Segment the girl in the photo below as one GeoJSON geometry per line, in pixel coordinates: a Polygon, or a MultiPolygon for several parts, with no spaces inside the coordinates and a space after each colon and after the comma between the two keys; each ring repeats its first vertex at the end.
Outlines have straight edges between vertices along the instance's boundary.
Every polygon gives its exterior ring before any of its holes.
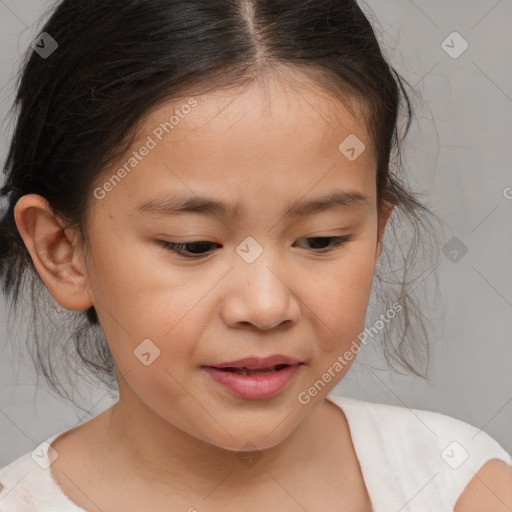
{"type": "MultiPolygon", "coordinates": [[[[331,393],[352,364],[365,338],[365,317],[387,222],[402,211],[415,227],[426,226],[430,213],[391,170],[393,151],[400,147],[398,115],[402,98],[412,114],[403,81],[385,61],[370,22],[354,0],[66,0],[58,4],[35,43],[23,71],[16,100],[19,115],[6,166],[7,209],[1,221],[1,275],[5,293],[16,305],[29,276],[33,301],[46,288],[60,308],[80,313],[91,329],[78,328],[75,335],[76,357],[120,394],[115,405],[78,427],[58,433],[1,471],[0,509],[4,512],[226,511],[231,510],[394,512],[502,510],[512,507],[512,458],[492,437],[468,424],[442,414],[350,399],[331,393]]],[[[388,354],[414,373],[419,340],[410,345],[413,311],[404,276],[400,294],[380,307],[382,327],[403,326],[397,350],[388,354]]],[[[60,385],[46,357],[56,358],[58,342],[36,335],[38,364],[56,390],[60,385]]]]}

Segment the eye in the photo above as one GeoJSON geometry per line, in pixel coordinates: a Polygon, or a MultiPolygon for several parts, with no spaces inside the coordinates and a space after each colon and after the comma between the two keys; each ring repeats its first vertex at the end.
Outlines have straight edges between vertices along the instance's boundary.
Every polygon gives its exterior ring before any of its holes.
{"type": "MultiPolygon", "coordinates": [[[[206,241],[182,242],[177,243],[161,240],[157,240],[163,247],[184,257],[184,258],[195,259],[199,259],[208,255],[208,248],[212,246],[219,245],[212,242],[206,241]]],[[[314,252],[321,253],[331,252],[338,247],[352,240],[353,236],[342,236],[338,237],[316,237],[302,239],[312,242],[314,252]],[[323,246],[319,248],[318,245],[323,246]]]]}
{"type": "Polygon", "coordinates": [[[161,240],[157,241],[162,244],[165,248],[171,251],[190,259],[198,259],[205,256],[208,252],[201,252],[201,250],[208,246],[217,245],[212,242],[206,241],[183,242],[177,243],[161,240]],[[187,248],[192,248],[192,250],[187,251],[187,248]]]}
{"type": "Polygon", "coordinates": [[[317,249],[313,252],[325,253],[330,252],[348,242],[354,238],[350,236],[330,237],[321,237],[305,238],[302,240],[313,241],[313,249],[317,249]],[[320,250],[318,250],[318,245],[325,246],[325,243],[327,243],[327,247],[320,247],[320,250]]]}

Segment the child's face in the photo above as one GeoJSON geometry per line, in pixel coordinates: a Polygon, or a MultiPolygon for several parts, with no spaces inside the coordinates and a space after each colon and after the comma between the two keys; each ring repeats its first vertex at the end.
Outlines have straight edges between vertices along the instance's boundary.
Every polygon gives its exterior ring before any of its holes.
{"type": "Polygon", "coordinates": [[[378,251],[378,224],[376,186],[376,159],[365,128],[340,104],[313,90],[297,90],[270,80],[267,92],[257,85],[241,93],[226,92],[188,98],[154,112],[145,122],[145,130],[133,147],[139,156],[124,168],[129,170],[113,187],[103,185],[133,156],[131,151],[98,181],[98,187],[89,219],[90,254],[87,260],[88,288],[118,370],[127,376],[120,383],[120,399],[137,415],[163,426],[171,424],[201,440],[236,451],[249,442],[261,449],[271,447],[286,437],[344,376],[354,359],[338,363],[348,349],[360,344],[378,251]],[[205,367],[252,356],[263,358],[279,353],[302,362],[285,388],[278,392],[267,383],[249,399],[213,379],[205,367]],[[139,211],[138,207],[153,198],[170,197],[207,197],[238,208],[235,216],[220,211],[161,214],[139,211]],[[337,191],[354,191],[367,196],[367,202],[301,215],[284,215],[288,207],[329,195],[337,191]],[[338,149],[341,142],[354,133],[367,147],[353,162],[338,149]],[[185,252],[207,253],[200,259],[189,259],[162,246],[162,242],[212,242],[184,247],[185,252]],[[352,240],[325,253],[334,240],[314,241],[309,238],[351,236],[352,240]],[[161,127],[174,114],[172,129],[161,127]]]}

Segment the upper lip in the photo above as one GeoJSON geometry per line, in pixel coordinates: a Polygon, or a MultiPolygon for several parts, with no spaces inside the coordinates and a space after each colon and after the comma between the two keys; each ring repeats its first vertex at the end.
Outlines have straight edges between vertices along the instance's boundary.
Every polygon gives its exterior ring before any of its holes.
{"type": "Polygon", "coordinates": [[[263,358],[255,357],[249,357],[233,361],[223,362],[205,366],[217,368],[225,368],[230,367],[235,368],[258,369],[267,369],[277,365],[294,365],[302,362],[298,359],[278,354],[263,358]]]}

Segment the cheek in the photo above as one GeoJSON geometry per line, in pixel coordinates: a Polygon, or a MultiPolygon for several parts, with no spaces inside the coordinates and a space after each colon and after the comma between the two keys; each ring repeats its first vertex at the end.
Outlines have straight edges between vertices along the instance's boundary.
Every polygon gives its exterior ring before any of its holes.
{"type": "MultiPolygon", "coordinates": [[[[158,244],[147,241],[136,240],[133,234],[121,232],[105,242],[106,234],[98,229],[91,237],[95,244],[94,255],[87,268],[91,290],[98,307],[98,315],[102,309],[106,324],[119,323],[118,328],[124,328],[125,332],[136,333],[145,337],[162,336],[170,331],[188,311],[192,309],[199,295],[206,293],[200,283],[191,283],[187,272],[173,266],[171,258],[158,244]]],[[[110,232],[109,228],[105,226],[104,232],[110,232]]]]}
{"type": "Polygon", "coordinates": [[[317,275],[314,283],[310,283],[306,304],[310,307],[312,316],[319,333],[323,333],[317,340],[320,351],[331,354],[344,350],[355,340],[359,343],[358,335],[364,330],[365,319],[369,301],[375,266],[375,259],[369,246],[369,250],[354,252],[341,259],[340,264],[331,266],[327,273],[323,273],[321,278],[317,275]]]}
{"type": "MultiPolygon", "coordinates": [[[[169,273],[169,267],[160,256],[158,265],[154,260],[148,261],[151,251],[134,251],[128,254],[122,248],[121,243],[103,247],[95,256],[91,282],[95,305],[102,328],[113,356],[122,372],[140,370],[143,364],[137,357],[141,344],[145,343],[152,358],[158,356],[150,367],[154,370],[161,366],[172,372],[185,367],[185,362],[194,358],[196,343],[204,330],[208,317],[206,309],[207,301],[203,300],[212,284],[204,280],[190,280],[190,273],[177,270],[169,273]]],[[[145,374],[141,374],[140,379],[146,380],[145,374]]]]}
{"type": "Polygon", "coordinates": [[[152,369],[161,373],[165,368],[173,373],[183,373],[186,368],[195,358],[197,343],[205,329],[209,316],[205,308],[207,302],[200,302],[200,297],[205,295],[204,285],[191,285],[185,294],[182,288],[173,286],[172,283],[155,283],[154,287],[137,286],[125,291],[115,305],[112,315],[108,314],[100,317],[101,324],[115,360],[122,368],[124,372],[134,368],[140,369],[140,365],[150,361],[152,369]]]}

